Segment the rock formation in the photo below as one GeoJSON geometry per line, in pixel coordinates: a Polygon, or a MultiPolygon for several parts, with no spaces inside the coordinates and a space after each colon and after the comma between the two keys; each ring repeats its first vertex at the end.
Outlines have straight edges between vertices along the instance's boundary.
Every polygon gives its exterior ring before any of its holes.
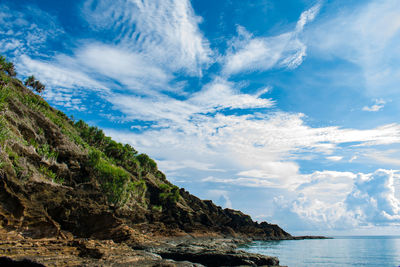
{"type": "MultiPolygon", "coordinates": [[[[70,263],[96,265],[95,261],[103,261],[100,265],[107,265],[118,261],[117,255],[126,255],[126,263],[143,260],[142,264],[166,264],[165,259],[199,262],[211,266],[210,262],[201,262],[199,252],[216,262],[222,258],[227,265],[244,265],[278,265],[278,261],[272,258],[248,254],[232,250],[221,253],[211,249],[201,251],[187,248],[186,256],[182,256],[178,246],[160,251],[148,252],[136,249],[149,249],[157,246],[158,237],[181,236],[196,236],[263,239],[289,239],[293,237],[276,225],[256,222],[242,212],[229,209],[223,209],[209,201],[201,200],[184,190],[172,185],[158,169],[155,162],[144,154],[138,154],[136,150],[128,145],[122,145],[105,136],[102,131],[81,121],[75,122],[60,111],[53,108],[39,96],[30,91],[18,80],[0,71],[0,226],[2,237],[0,247],[1,255],[17,259],[24,255],[46,265],[63,265],[63,259],[55,260],[58,252],[66,255],[64,260],[70,263]]],[[[187,261],[178,266],[192,266],[187,261]]]]}

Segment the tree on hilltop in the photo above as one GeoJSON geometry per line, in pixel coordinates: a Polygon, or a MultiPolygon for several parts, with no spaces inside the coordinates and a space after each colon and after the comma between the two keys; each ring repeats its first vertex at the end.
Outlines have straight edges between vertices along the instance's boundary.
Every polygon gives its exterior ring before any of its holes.
{"type": "Polygon", "coordinates": [[[8,62],[4,56],[0,56],[0,71],[5,71],[9,76],[14,77],[16,76],[16,73],[14,64],[12,62],[8,62]]]}
{"type": "Polygon", "coordinates": [[[34,76],[32,75],[26,79],[24,83],[26,87],[27,86],[30,87],[34,90],[39,93],[42,93],[45,89],[45,85],[43,85],[40,81],[36,80],[34,76]]]}

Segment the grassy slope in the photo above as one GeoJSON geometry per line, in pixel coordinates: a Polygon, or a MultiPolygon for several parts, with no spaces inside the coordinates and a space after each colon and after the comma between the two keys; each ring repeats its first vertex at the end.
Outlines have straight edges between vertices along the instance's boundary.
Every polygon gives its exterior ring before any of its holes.
{"type": "Polygon", "coordinates": [[[153,203],[153,209],[160,210],[168,202],[177,202],[179,198],[179,189],[171,184],[165,179],[165,175],[158,170],[156,162],[144,154],[138,154],[136,150],[129,145],[124,145],[105,136],[102,130],[89,126],[82,121],[75,122],[69,118],[62,112],[51,107],[38,95],[25,88],[20,81],[1,72],[0,81],[0,142],[1,150],[0,167],[9,166],[14,170],[16,176],[22,180],[26,180],[33,176],[61,184],[72,186],[80,183],[93,182],[97,184],[104,194],[106,194],[109,202],[117,206],[122,206],[131,202],[139,202],[147,207],[150,203],[144,198],[147,189],[145,179],[153,181],[161,190],[158,197],[153,203]],[[17,114],[15,106],[22,110],[25,107],[43,115],[56,126],[61,133],[66,136],[79,152],[80,156],[83,160],[80,164],[80,173],[72,178],[64,175],[52,165],[63,162],[63,158],[59,159],[59,147],[50,141],[46,130],[31,120],[28,113],[17,114]],[[19,155],[13,148],[15,143],[27,150],[33,150],[40,156],[41,164],[36,165],[23,162],[23,155],[19,155]]]}
{"type": "MultiPolygon", "coordinates": [[[[186,232],[201,231],[234,235],[238,234],[269,239],[292,238],[278,226],[265,223],[258,224],[252,221],[250,217],[238,211],[218,207],[210,201],[203,201],[167,181],[165,175],[157,169],[157,164],[145,154],[139,154],[133,147],[116,142],[105,136],[102,130],[89,126],[82,121],[74,122],[63,113],[53,108],[38,95],[25,87],[22,82],[3,71],[0,65],[0,177],[5,177],[5,184],[0,180],[0,186],[6,191],[3,197],[0,190],[0,220],[9,225],[11,214],[15,217],[15,224],[20,225],[24,215],[31,214],[28,224],[36,224],[35,214],[40,214],[42,220],[52,221],[61,225],[61,229],[68,229],[81,235],[90,227],[93,214],[98,218],[107,221],[117,219],[133,227],[141,225],[155,229],[173,229],[186,232]],[[78,202],[65,196],[66,192],[87,197],[85,201],[78,202]],[[37,202],[33,202],[29,192],[34,192],[37,202]],[[82,220],[86,220],[87,228],[82,228],[82,220]],[[100,214],[95,214],[99,207],[103,210],[100,214]],[[92,213],[91,217],[85,216],[87,212],[92,213]],[[14,199],[11,206],[10,197],[14,199]]],[[[109,225],[110,229],[116,226],[109,225]]]]}

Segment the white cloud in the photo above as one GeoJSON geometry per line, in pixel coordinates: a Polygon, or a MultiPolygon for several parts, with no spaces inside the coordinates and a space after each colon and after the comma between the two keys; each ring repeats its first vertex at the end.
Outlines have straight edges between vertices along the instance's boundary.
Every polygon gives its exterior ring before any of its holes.
{"type": "Polygon", "coordinates": [[[217,199],[216,204],[217,205],[221,206],[224,208],[232,208],[232,203],[229,196],[229,192],[225,190],[214,189],[212,190],[208,190],[206,196],[213,199],[217,199]]]}
{"type": "Polygon", "coordinates": [[[369,107],[370,106],[365,106],[361,109],[364,111],[368,111],[373,112],[380,111],[385,105],[386,103],[387,102],[382,99],[376,99],[374,104],[373,105],[369,107]]]}
{"type": "Polygon", "coordinates": [[[400,155],[399,150],[394,149],[390,149],[382,151],[378,150],[368,150],[363,153],[363,157],[364,156],[377,162],[385,164],[389,164],[391,166],[400,166],[400,162],[399,155],[400,155]]]}
{"type": "Polygon", "coordinates": [[[355,228],[363,226],[370,226],[396,224],[400,224],[400,201],[396,196],[397,189],[394,183],[394,179],[398,179],[399,175],[395,171],[379,169],[373,173],[365,174],[362,173],[356,174],[349,172],[334,172],[330,171],[316,172],[310,175],[310,182],[303,184],[296,189],[297,197],[293,200],[285,199],[283,196],[274,198],[274,212],[270,217],[279,223],[280,225],[288,227],[293,230],[339,230],[355,228]]]}
{"type": "Polygon", "coordinates": [[[40,49],[44,47],[47,41],[52,40],[64,34],[64,30],[59,26],[56,18],[38,8],[31,6],[27,6],[23,7],[23,13],[10,8],[4,4],[0,4],[0,52],[2,53],[6,52],[15,56],[19,56],[25,54],[29,54],[33,53],[37,55],[40,54],[40,49]]]}
{"type": "Polygon", "coordinates": [[[264,71],[276,67],[280,67],[295,68],[301,64],[306,54],[306,45],[298,38],[307,22],[311,22],[319,11],[320,3],[307,10],[302,13],[297,23],[295,30],[272,37],[254,37],[242,27],[238,27],[238,37],[232,41],[231,51],[225,56],[224,61],[223,73],[227,75],[236,74],[240,72],[259,71],[264,71]]]}
{"type": "Polygon", "coordinates": [[[109,0],[99,0],[101,1],[87,0],[83,7],[83,15],[89,22],[93,28],[100,30],[111,30],[118,33],[115,37],[121,45],[134,51],[139,52],[154,64],[161,65],[165,68],[175,71],[183,70],[190,74],[200,74],[202,68],[211,62],[211,57],[212,52],[207,41],[203,36],[198,27],[202,19],[195,15],[190,3],[188,0],[170,0],[144,1],[134,0],[130,1],[124,0],[113,1],[109,0]]]}
{"type": "MultiPolygon", "coordinates": [[[[139,53],[132,52],[120,46],[113,46],[101,44],[95,44],[91,43],[76,52],[75,59],[79,65],[86,66],[88,70],[93,71],[99,74],[116,80],[123,84],[125,88],[136,91],[139,94],[151,94],[151,90],[168,90],[169,88],[168,83],[172,76],[161,68],[153,64],[146,59],[145,56],[139,53]]],[[[61,57],[59,61],[64,60],[61,57]]]]}
{"type": "Polygon", "coordinates": [[[54,89],[58,87],[68,88],[71,89],[82,88],[82,87],[94,90],[106,90],[106,87],[100,83],[96,80],[90,77],[83,72],[79,70],[79,68],[74,69],[64,65],[59,62],[50,62],[38,60],[33,59],[28,56],[22,55],[17,63],[18,70],[22,75],[27,76],[33,73],[41,81],[49,87],[53,87],[54,89]]]}
{"type": "MultiPolygon", "coordinates": [[[[326,59],[338,58],[343,59],[358,67],[364,80],[357,79],[356,85],[366,89],[368,94],[375,96],[391,95],[398,92],[398,81],[400,77],[400,68],[399,66],[400,58],[397,52],[400,48],[400,19],[398,15],[400,11],[400,2],[393,0],[385,0],[381,1],[370,1],[358,6],[351,6],[342,8],[336,13],[321,18],[320,23],[312,25],[306,33],[309,47],[313,54],[326,59]]],[[[367,108],[364,110],[376,111],[380,110],[379,103],[374,107],[367,108]]]]}
{"type": "MultiPolygon", "coordinates": [[[[202,169],[183,162],[188,160],[199,163],[199,166],[207,166],[211,174],[204,181],[255,187],[278,187],[293,190],[310,179],[307,175],[299,175],[299,165],[293,160],[298,159],[305,159],[304,153],[323,154],[329,160],[337,161],[344,159],[341,155],[329,156],[335,152],[341,152],[345,150],[351,153],[363,150],[369,146],[400,143],[400,124],[390,124],[367,130],[343,129],[336,127],[313,128],[305,124],[302,114],[274,113],[266,115],[261,113],[249,114],[226,115],[218,110],[218,94],[211,94],[203,100],[212,99],[208,103],[190,98],[184,101],[180,101],[165,97],[161,99],[155,99],[118,96],[112,102],[125,114],[129,120],[151,120],[153,125],[139,133],[123,133],[116,131],[107,131],[118,140],[128,142],[141,151],[145,151],[154,157],[161,160],[180,162],[174,169],[186,167],[186,171],[202,169]],[[227,174],[216,174],[215,170],[225,169],[227,174]],[[152,109],[145,109],[149,105],[152,109]]],[[[220,106],[227,107],[246,108],[251,106],[244,105],[240,101],[233,105],[230,99],[235,99],[233,90],[218,88],[227,94],[221,101],[220,106]]],[[[248,96],[252,105],[257,106],[258,101],[256,97],[248,96]]],[[[166,171],[171,171],[167,166],[166,171]]]]}
{"type": "Polygon", "coordinates": [[[358,156],[355,155],[351,157],[349,161],[349,162],[353,162],[354,160],[358,159],[358,156]]]}
{"type": "Polygon", "coordinates": [[[331,161],[339,161],[343,159],[343,157],[339,156],[330,156],[325,158],[331,161]]]}
{"type": "Polygon", "coordinates": [[[381,224],[385,224],[393,222],[400,223],[400,200],[396,198],[395,193],[394,178],[399,179],[398,173],[394,171],[381,169],[371,174],[359,174],[354,186],[353,191],[348,196],[345,203],[349,209],[359,221],[367,223],[381,224]]]}
{"type": "Polygon", "coordinates": [[[259,108],[268,108],[273,107],[275,102],[273,100],[260,98],[260,94],[258,93],[255,95],[244,94],[239,92],[234,92],[234,84],[226,81],[220,78],[216,78],[214,81],[207,85],[199,92],[195,94],[190,98],[189,102],[193,104],[193,105],[197,105],[203,108],[205,112],[210,112],[216,110],[227,108],[234,109],[259,108]]]}

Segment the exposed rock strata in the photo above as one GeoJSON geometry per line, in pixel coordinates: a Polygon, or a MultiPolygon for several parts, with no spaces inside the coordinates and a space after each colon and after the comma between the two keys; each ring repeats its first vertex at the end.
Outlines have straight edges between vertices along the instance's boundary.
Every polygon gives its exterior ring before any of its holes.
{"type": "MultiPolygon", "coordinates": [[[[242,264],[256,265],[265,264],[277,264],[276,259],[223,248],[208,248],[204,246],[178,245],[151,252],[149,248],[156,247],[157,236],[204,236],[263,239],[289,239],[294,238],[278,226],[273,224],[253,222],[251,218],[239,211],[223,209],[209,201],[203,201],[183,189],[178,190],[171,198],[163,197],[174,188],[156,168],[148,168],[144,165],[125,166],[102,152],[102,161],[107,163],[108,168],[118,170],[128,177],[132,183],[142,184],[142,191],[130,191],[126,202],[116,204],[109,200],[98,174],[90,164],[90,151],[99,151],[100,147],[93,147],[85,141],[74,123],[61,112],[51,107],[42,99],[24,87],[20,81],[11,78],[9,82],[1,82],[0,92],[3,103],[0,107],[0,122],[3,128],[0,146],[0,229],[4,235],[0,245],[0,256],[8,256],[14,259],[27,257],[47,265],[107,265],[116,263],[121,264],[162,264],[159,266],[194,266],[191,262],[172,263],[166,259],[188,260],[209,265],[215,262],[229,265],[242,264]]],[[[135,158],[132,163],[138,162],[135,158]]]]}

